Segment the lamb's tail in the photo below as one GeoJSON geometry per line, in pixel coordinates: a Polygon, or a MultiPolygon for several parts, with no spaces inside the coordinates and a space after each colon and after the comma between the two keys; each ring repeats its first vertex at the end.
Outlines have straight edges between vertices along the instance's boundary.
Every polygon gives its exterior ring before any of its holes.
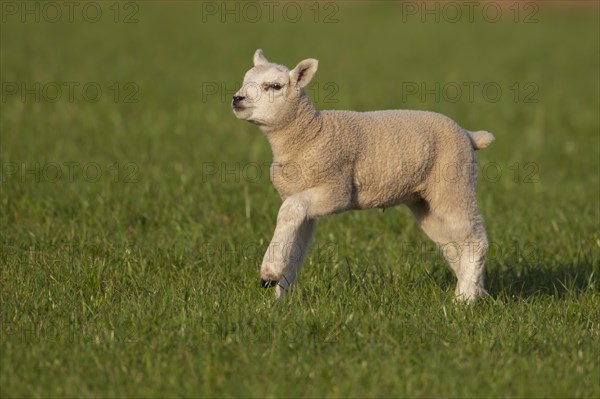
{"type": "Polygon", "coordinates": [[[482,131],[476,131],[472,132],[467,130],[469,136],[470,136],[473,147],[476,150],[484,149],[495,140],[495,138],[492,133],[486,131],[480,130],[482,131]]]}

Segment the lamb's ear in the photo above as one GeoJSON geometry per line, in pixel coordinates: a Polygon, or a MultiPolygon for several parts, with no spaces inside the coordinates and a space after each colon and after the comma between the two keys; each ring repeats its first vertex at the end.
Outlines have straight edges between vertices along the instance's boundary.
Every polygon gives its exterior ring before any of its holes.
{"type": "Polygon", "coordinates": [[[316,72],[318,68],[318,60],[314,59],[306,59],[299,62],[297,66],[289,73],[290,77],[291,83],[300,87],[305,87],[311,80],[316,72]]]}
{"type": "Polygon", "coordinates": [[[254,66],[263,65],[268,64],[269,62],[264,55],[263,50],[261,49],[257,49],[254,54],[253,59],[254,66]]]}

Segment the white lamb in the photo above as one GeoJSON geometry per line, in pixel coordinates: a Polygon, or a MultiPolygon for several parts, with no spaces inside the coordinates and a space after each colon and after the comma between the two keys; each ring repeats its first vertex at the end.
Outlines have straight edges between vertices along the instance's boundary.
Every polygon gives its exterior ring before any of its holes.
{"type": "Polygon", "coordinates": [[[407,204],[424,231],[442,250],[458,280],[455,292],[457,299],[472,300],[484,294],[484,266],[488,243],[483,223],[477,208],[475,189],[477,173],[475,151],[486,147],[495,139],[491,133],[483,131],[468,132],[446,116],[434,112],[405,110],[392,110],[369,112],[335,111],[317,111],[303,89],[311,80],[317,70],[318,60],[304,59],[291,72],[287,67],[269,62],[259,48],[253,56],[254,67],[245,74],[243,85],[233,98],[232,106],[235,117],[255,123],[266,135],[273,151],[272,181],[283,201],[277,217],[277,225],[260,270],[261,287],[277,285],[276,296],[280,297],[295,281],[314,233],[317,218],[349,210],[391,207],[400,204],[407,204]]]}

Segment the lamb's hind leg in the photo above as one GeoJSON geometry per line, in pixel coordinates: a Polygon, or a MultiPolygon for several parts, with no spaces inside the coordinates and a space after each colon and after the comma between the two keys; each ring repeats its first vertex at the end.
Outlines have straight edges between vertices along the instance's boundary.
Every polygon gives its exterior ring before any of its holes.
{"type": "Polygon", "coordinates": [[[470,301],[486,294],[484,286],[484,279],[485,263],[488,247],[488,242],[486,232],[479,212],[476,210],[471,213],[463,216],[468,218],[462,237],[462,250],[460,260],[461,277],[457,280],[456,295],[457,299],[470,301]]]}
{"type": "Polygon", "coordinates": [[[464,209],[457,207],[453,209],[435,207],[424,201],[409,205],[422,230],[437,244],[457,277],[457,284],[455,294],[457,299],[470,301],[485,294],[484,283],[484,269],[488,243],[485,230],[476,208],[464,209]]]}

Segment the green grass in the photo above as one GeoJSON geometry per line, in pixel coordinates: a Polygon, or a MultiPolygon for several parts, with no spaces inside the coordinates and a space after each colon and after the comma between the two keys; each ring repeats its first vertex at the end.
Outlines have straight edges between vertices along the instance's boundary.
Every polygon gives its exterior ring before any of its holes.
{"type": "Polygon", "coordinates": [[[321,397],[600,397],[599,68],[599,8],[539,8],[537,24],[514,23],[508,14],[497,24],[483,20],[437,23],[404,17],[399,3],[338,3],[337,23],[315,23],[307,2],[300,23],[288,23],[276,12],[274,21],[221,23],[219,16],[203,18],[201,3],[141,2],[133,24],[113,23],[111,3],[102,2],[103,19],[89,24],[76,13],[74,23],[22,22],[11,15],[1,24],[1,146],[0,388],[2,397],[321,397]],[[320,108],[367,110],[391,108],[429,109],[449,115],[465,128],[494,131],[497,141],[477,156],[490,175],[479,178],[478,195],[492,245],[487,270],[489,297],[473,306],[453,305],[454,276],[404,208],[346,213],[320,221],[314,247],[292,295],[278,304],[271,291],[258,289],[258,272],[263,252],[271,236],[280,201],[269,180],[266,166],[257,180],[248,165],[270,163],[269,143],[255,127],[233,118],[228,101],[259,46],[271,60],[292,66],[302,58],[319,58],[321,67],[309,91],[320,108]],[[77,88],[73,103],[64,96],[56,102],[9,94],[10,82],[42,87],[49,82],[97,82],[103,90],[98,102],[85,101],[77,88]],[[504,90],[496,103],[476,91],[474,99],[408,95],[400,89],[412,83],[435,87],[435,83],[494,82],[504,90]],[[533,86],[535,102],[523,102],[533,86]],[[137,88],[132,104],[122,101],[137,88]]]}

